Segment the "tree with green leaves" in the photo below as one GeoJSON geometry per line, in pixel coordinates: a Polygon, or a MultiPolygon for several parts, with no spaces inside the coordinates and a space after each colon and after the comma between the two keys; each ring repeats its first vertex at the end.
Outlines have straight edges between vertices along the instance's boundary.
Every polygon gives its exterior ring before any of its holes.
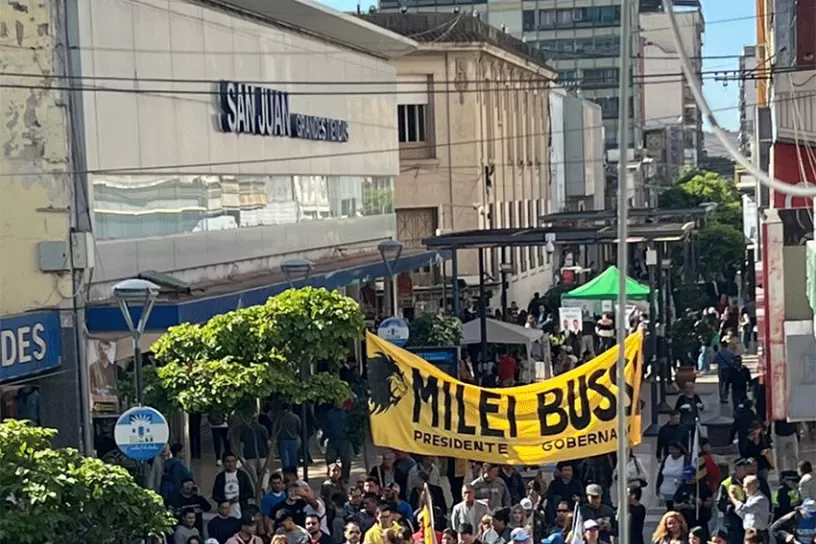
{"type": "Polygon", "coordinates": [[[0,424],[0,539],[1,543],[34,544],[57,542],[64,544],[113,544],[128,543],[140,538],[157,537],[171,529],[176,523],[164,507],[162,500],[155,492],[140,487],[124,468],[83,456],[77,450],[66,448],[53,448],[54,429],[41,428],[27,422],[8,420],[0,424]]]}
{"type": "Polygon", "coordinates": [[[417,347],[459,346],[463,335],[463,327],[461,322],[456,316],[449,316],[439,312],[426,312],[415,318],[409,325],[409,333],[408,346],[417,347]]]}
{"type": "MultiPolygon", "coordinates": [[[[351,398],[351,392],[347,384],[340,379],[336,371],[346,360],[355,340],[361,337],[364,326],[363,314],[355,301],[336,292],[307,287],[298,290],[291,289],[271,298],[264,304],[215,316],[203,325],[185,324],[170,328],[152,347],[159,365],[157,373],[166,394],[188,412],[228,414],[233,419],[232,432],[239,426],[248,423],[262,401],[269,399],[268,407],[275,412],[286,404],[312,404],[335,403],[351,398]],[[329,371],[311,372],[306,380],[300,376],[303,364],[312,371],[316,362],[327,363],[329,371]]],[[[273,412],[270,416],[274,426],[280,419],[273,412]]],[[[259,493],[255,473],[249,471],[259,493]]],[[[276,439],[277,429],[273,427],[272,439],[276,439]]],[[[274,457],[270,454],[267,466],[274,457]]]]}
{"type": "MultiPolygon", "coordinates": [[[[741,197],[732,180],[724,178],[713,172],[705,172],[689,169],[667,190],[660,195],[659,203],[661,208],[678,209],[694,207],[709,203],[717,205],[695,234],[700,256],[696,269],[705,279],[712,279],[725,272],[729,267],[736,266],[743,260],[745,247],[742,220],[741,197]]],[[[683,265],[681,249],[676,248],[673,253],[674,269],[676,273],[683,265]]]]}

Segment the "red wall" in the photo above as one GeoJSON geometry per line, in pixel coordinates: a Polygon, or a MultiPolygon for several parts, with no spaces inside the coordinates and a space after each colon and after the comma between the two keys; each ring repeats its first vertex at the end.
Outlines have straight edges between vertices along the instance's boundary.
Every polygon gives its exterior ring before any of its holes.
{"type": "MultiPolygon", "coordinates": [[[[775,179],[795,185],[802,182],[798,156],[801,156],[805,176],[810,183],[816,185],[816,149],[811,148],[811,154],[814,158],[810,159],[805,147],[801,148],[800,153],[797,153],[797,145],[782,143],[774,143],[771,152],[771,173],[775,179]]],[[[812,198],[791,197],[773,190],[773,196],[774,208],[781,209],[812,208],[814,203],[812,198]]]]}

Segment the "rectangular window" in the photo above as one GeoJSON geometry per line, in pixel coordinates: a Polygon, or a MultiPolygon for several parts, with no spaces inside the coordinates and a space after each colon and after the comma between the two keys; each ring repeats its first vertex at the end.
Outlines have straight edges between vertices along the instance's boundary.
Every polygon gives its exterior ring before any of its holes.
{"type": "Polygon", "coordinates": [[[575,83],[577,79],[577,72],[574,70],[569,70],[565,71],[559,71],[557,74],[557,81],[563,85],[567,85],[575,83]]]}
{"type": "Polygon", "coordinates": [[[617,87],[619,83],[619,68],[607,68],[603,69],[583,69],[582,86],[587,89],[594,88],[606,88],[617,87]]]}
{"type": "Polygon", "coordinates": [[[398,105],[398,118],[399,142],[404,143],[421,143],[427,141],[426,134],[426,105],[422,104],[414,104],[410,105],[398,105]]]}
{"type": "Polygon", "coordinates": [[[570,26],[573,22],[573,10],[567,9],[565,10],[557,10],[556,21],[558,26],[570,26]]]}
{"type": "Polygon", "coordinates": [[[522,22],[524,31],[534,30],[536,25],[535,22],[535,18],[536,14],[535,10],[523,10],[523,20],[522,22]]]}
{"type": "Polygon", "coordinates": [[[539,27],[549,27],[556,26],[556,10],[539,10],[539,27]]]}

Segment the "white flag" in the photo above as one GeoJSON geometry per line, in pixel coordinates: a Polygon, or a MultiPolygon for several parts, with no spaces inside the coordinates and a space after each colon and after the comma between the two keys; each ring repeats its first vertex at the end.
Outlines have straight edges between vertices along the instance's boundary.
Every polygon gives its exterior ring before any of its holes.
{"type": "Polygon", "coordinates": [[[583,527],[583,520],[580,511],[579,505],[580,504],[576,503],[575,508],[573,519],[573,523],[571,533],[571,539],[569,544],[584,544],[583,527]]]}
{"type": "Polygon", "coordinates": [[[695,477],[699,469],[699,462],[700,440],[700,431],[699,424],[695,422],[695,428],[693,437],[692,441],[691,452],[691,459],[690,466],[694,469],[695,477]]]}

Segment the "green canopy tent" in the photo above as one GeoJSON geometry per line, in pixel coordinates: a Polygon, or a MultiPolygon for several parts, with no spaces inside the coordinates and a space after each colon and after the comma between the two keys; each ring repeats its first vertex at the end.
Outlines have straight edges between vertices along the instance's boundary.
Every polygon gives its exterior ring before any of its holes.
{"type": "MultiPolygon", "coordinates": [[[[611,266],[599,276],[587,283],[562,295],[562,299],[595,300],[612,300],[617,299],[619,291],[619,269],[615,266],[611,266]]],[[[626,296],[627,300],[648,300],[650,292],[650,287],[642,284],[631,278],[626,277],[626,296]]]]}

